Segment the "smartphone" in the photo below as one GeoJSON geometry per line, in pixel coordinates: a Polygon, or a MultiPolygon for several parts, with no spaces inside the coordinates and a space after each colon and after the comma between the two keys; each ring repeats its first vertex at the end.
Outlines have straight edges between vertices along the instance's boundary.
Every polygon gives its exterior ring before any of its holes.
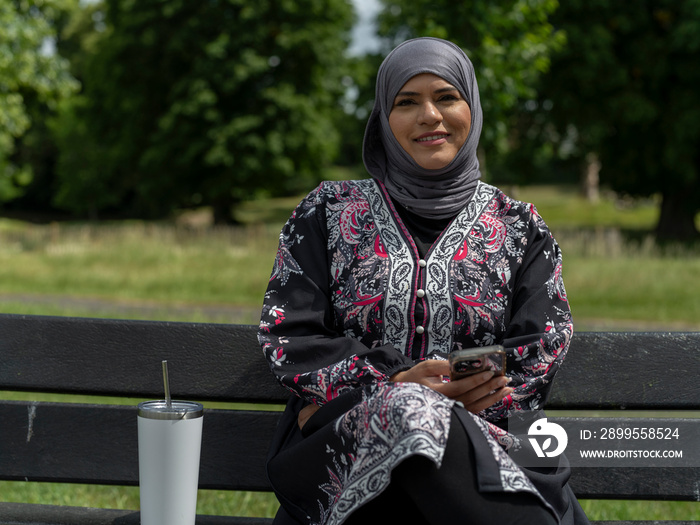
{"type": "Polygon", "coordinates": [[[500,345],[491,345],[493,346],[479,347],[453,351],[448,356],[448,360],[450,368],[450,380],[455,380],[492,369],[496,375],[504,375],[506,366],[506,357],[504,347],[500,345]]]}

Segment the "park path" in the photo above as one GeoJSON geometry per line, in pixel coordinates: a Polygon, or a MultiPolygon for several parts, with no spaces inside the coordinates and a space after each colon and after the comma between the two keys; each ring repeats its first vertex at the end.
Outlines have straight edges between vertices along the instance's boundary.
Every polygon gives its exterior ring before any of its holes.
{"type": "MultiPolygon", "coordinates": [[[[133,318],[158,319],[169,320],[175,318],[180,320],[189,318],[196,319],[212,319],[216,322],[235,324],[258,324],[261,307],[221,304],[167,304],[142,301],[115,301],[96,298],[80,297],[64,295],[40,295],[0,293],[0,312],[11,313],[26,313],[18,309],[10,312],[2,305],[10,303],[14,305],[43,306],[57,312],[63,308],[73,311],[85,311],[87,316],[101,317],[110,316],[133,318]]],[[[623,320],[591,319],[574,317],[576,331],[700,331],[700,323],[668,323],[632,320],[623,320]]]]}
{"type": "Polygon", "coordinates": [[[72,311],[84,311],[95,317],[114,316],[122,315],[129,318],[167,319],[205,318],[232,324],[257,324],[260,314],[260,307],[250,307],[237,305],[215,304],[167,304],[143,301],[114,301],[97,298],[57,295],[10,294],[0,293],[0,311],[7,313],[26,313],[19,310],[9,312],[6,308],[2,308],[3,304],[23,305],[35,307],[42,306],[53,311],[64,309],[72,311]]]}

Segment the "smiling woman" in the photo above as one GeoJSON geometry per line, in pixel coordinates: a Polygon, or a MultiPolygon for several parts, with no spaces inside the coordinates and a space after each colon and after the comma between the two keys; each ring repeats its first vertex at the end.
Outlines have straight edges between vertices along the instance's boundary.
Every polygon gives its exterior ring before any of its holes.
{"type": "Polygon", "coordinates": [[[530,423],[543,416],[541,409],[569,346],[573,325],[562,278],[561,251],[533,205],[515,200],[481,180],[476,152],[483,118],[473,66],[460,47],[440,39],[420,38],[404,42],[388,55],[378,70],[375,103],[364,135],[363,158],[370,180],[324,182],[301,201],[280,234],[280,243],[265,297],[258,337],[274,377],[293,393],[271,446],[267,473],[281,505],[275,524],[451,523],[545,525],[580,525],[588,522],[567,483],[570,469],[563,456],[531,470],[519,459],[537,457],[524,433],[530,423]],[[500,344],[506,349],[506,375],[491,370],[451,380],[447,356],[455,350],[500,344]]]}

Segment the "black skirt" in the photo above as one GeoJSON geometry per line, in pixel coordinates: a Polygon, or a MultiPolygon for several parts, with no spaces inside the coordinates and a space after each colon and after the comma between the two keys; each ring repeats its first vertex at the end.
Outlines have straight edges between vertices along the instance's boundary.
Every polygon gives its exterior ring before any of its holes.
{"type": "Polygon", "coordinates": [[[530,469],[519,466],[506,449],[516,444],[528,456],[527,441],[470,413],[452,400],[426,387],[412,383],[380,383],[346,393],[325,404],[308,420],[302,432],[297,425],[297,415],[306,403],[297,398],[290,399],[270,449],[268,476],[281,505],[275,525],[326,525],[367,521],[366,516],[381,521],[383,512],[395,522],[402,513],[410,523],[443,523],[467,514],[472,523],[518,523],[580,525],[588,521],[567,483],[571,471],[563,454],[545,466],[530,469]]]}

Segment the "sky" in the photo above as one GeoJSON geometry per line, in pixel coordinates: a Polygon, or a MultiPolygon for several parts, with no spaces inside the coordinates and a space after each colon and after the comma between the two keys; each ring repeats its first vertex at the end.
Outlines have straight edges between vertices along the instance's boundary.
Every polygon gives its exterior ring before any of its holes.
{"type": "Polygon", "coordinates": [[[357,55],[369,52],[377,51],[379,48],[379,41],[376,35],[376,30],[375,19],[381,8],[380,0],[352,0],[355,7],[358,18],[357,22],[352,31],[352,39],[349,51],[350,55],[357,55]]]}

